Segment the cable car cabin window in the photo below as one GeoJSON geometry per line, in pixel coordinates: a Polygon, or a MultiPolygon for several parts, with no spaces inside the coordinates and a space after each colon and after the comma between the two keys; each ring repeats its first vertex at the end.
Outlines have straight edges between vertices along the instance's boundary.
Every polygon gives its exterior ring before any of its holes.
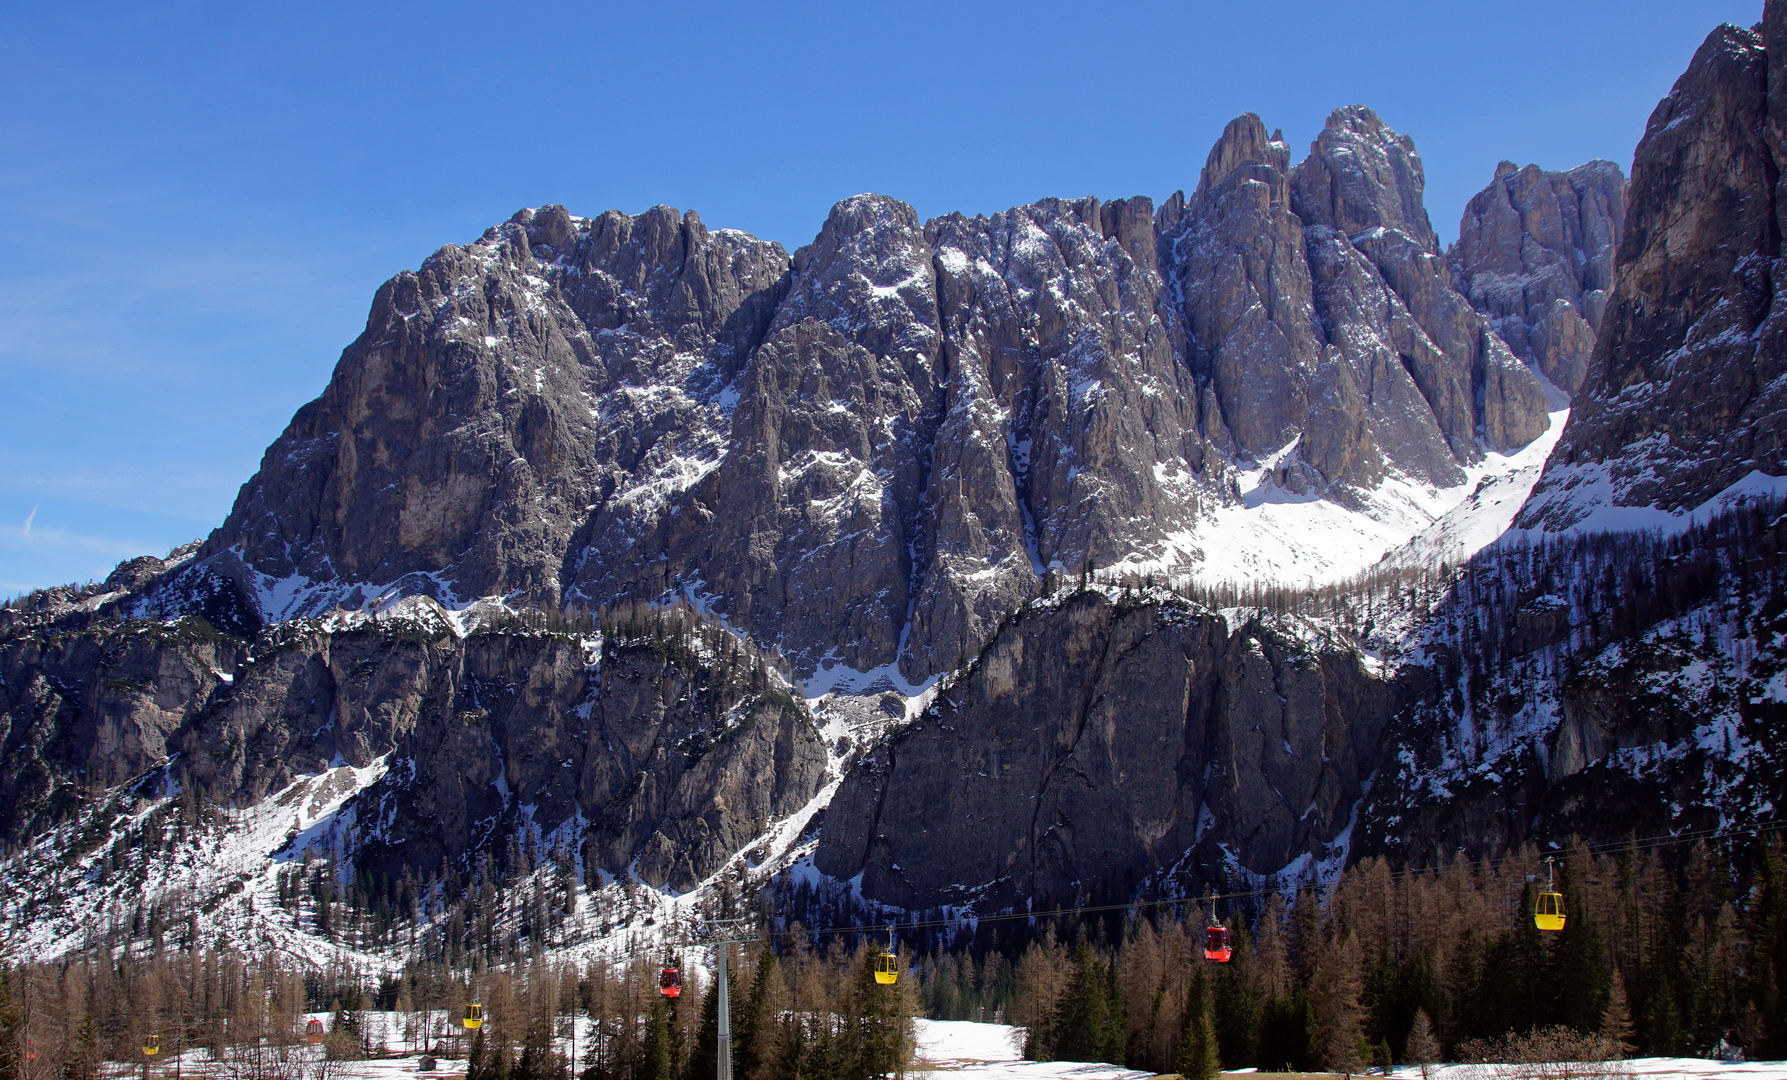
{"type": "Polygon", "coordinates": [[[1560,931],[1565,928],[1566,920],[1563,904],[1563,899],[1560,893],[1552,892],[1540,892],[1537,897],[1534,920],[1538,929],[1549,931],[1560,931]]]}
{"type": "Polygon", "coordinates": [[[874,968],[874,977],[878,984],[889,985],[893,984],[897,981],[898,963],[897,958],[892,952],[884,952],[875,957],[874,968]]]}
{"type": "Polygon", "coordinates": [[[681,992],[680,975],[678,969],[666,967],[662,970],[659,981],[659,991],[662,996],[673,998],[679,997],[681,992]]]}
{"type": "Polygon", "coordinates": [[[1223,927],[1209,927],[1206,931],[1204,954],[1207,961],[1226,963],[1230,961],[1232,956],[1232,949],[1229,931],[1223,927]]]}

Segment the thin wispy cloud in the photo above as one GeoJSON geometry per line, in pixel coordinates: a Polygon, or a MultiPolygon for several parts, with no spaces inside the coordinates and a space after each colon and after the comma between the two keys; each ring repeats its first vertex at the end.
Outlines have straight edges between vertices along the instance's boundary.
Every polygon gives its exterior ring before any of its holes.
{"type": "Polygon", "coordinates": [[[21,532],[22,537],[29,537],[33,523],[41,503],[35,504],[30,512],[25,516],[21,532]]]}
{"type": "Polygon", "coordinates": [[[158,551],[161,546],[141,541],[94,534],[80,533],[53,527],[32,528],[32,523],[36,513],[35,509],[27,517],[23,526],[0,528],[0,548],[46,550],[56,550],[85,553],[120,559],[158,551]]]}
{"type": "MultiPolygon", "coordinates": [[[[36,452],[15,453],[0,445],[0,494],[12,494],[23,498],[79,501],[112,510],[150,514],[192,523],[196,528],[207,530],[223,520],[241,483],[254,472],[255,457],[244,451],[235,460],[223,459],[210,462],[161,468],[161,457],[140,465],[125,461],[88,466],[51,463],[47,455],[36,452]]],[[[141,448],[145,457],[151,448],[141,448]]],[[[157,447],[166,456],[170,451],[157,447]]]]}

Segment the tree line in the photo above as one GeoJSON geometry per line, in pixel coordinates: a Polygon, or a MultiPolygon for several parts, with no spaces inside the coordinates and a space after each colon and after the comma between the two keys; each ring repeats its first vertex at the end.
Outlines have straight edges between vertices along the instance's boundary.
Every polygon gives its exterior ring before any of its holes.
{"type": "MultiPolygon", "coordinates": [[[[684,968],[684,994],[674,999],[659,993],[663,954],[637,948],[621,959],[599,956],[582,965],[539,958],[497,967],[412,963],[399,975],[377,976],[337,964],[320,967],[272,954],[257,957],[226,947],[89,953],[48,964],[22,964],[0,970],[0,1080],[97,1080],[102,1061],[142,1062],[144,1044],[156,1042],[165,1073],[194,1057],[238,1080],[327,1080],[328,1063],[376,1055],[429,1053],[468,1057],[469,1080],[707,1080],[715,1071],[718,1012],[714,982],[684,968]],[[320,1049],[308,1051],[307,1014],[333,1013],[320,1049]],[[461,1023],[467,1003],[481,1004],[485,1021],[469,1039],[461,1023]],[[367,1016],[376,1012],[395,1014],[395,1026],[376,1033],[367,1016]]],[[[740,1080],[822,1077],[849,1080],[902,1074],[914,1060],[919,991],[913,978],[882,986],[872,975],[876,947],[850,948],[837,938],[816,949],[798,926],[783,942],[735,946],[729,978],[734,1074],[740,1080]]]]}
{"type": "Polygon", "coordinates": [[[1725,853],[1701,843],[1672,863],[1640,846],[1599,854],[1578,843],[1558,860],[1556,882],[1568,915],[1562,932],[1539,931],[1530,915],[1546,873],[1532,848],[1493,863],[1460,859],[1435,872],[1396,872],[1380,858],[1347,869],[1325,893],[1307,887],[1289,898],[1274,892],[1255,910],[1231,913],[1232,960],[1217,964],[1203,959],[1204,918],[1198,910],[1128,917],[1114,936],[1098,923],[1083,924],[1072,942],[1049,927],[1025,949],[1016,966],[1012,1019],[1028,1027],[1027,1052],[1036,1059],[1095,1060],[1190,1076],[1213,1076],[1216,1062],[1224,1068],[1354,1071],[1371,1064],[1510,1059],[1508,1054],[1707,1055],[1738,1049],[1757,1059],[1787,1058],[1787,858],[1780,849],[1764,853],[1752,881],[1740,884],[1725,853]]]}

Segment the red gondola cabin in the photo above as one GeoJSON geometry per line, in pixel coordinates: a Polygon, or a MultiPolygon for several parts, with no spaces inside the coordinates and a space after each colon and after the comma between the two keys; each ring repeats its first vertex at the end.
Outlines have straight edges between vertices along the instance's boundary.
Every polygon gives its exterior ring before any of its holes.
{"type": "Polygon", "coordinates": [[[310,1019],[306,1025],[305,1036],[306,1041],[313,1044],[324,1042],[325,1034],[324,1027],[320,1019],[310,1019]]]}
{"type": "Polygon", "coordinates": [[[1204,955],[1207,961],[1226,963],[1230,961],[1232,954],[1230,932],[1225,927],[1211,926],[1206,929],[1204,949],[1204,955]]]}
{"type": "Polygon", "coordinates": [[[659,991],[661,995],[671,998],[679,998],[681,991],[680,974],[677,968],[670,967],[664,967],[661,972],[659,982],[659,991]]]}

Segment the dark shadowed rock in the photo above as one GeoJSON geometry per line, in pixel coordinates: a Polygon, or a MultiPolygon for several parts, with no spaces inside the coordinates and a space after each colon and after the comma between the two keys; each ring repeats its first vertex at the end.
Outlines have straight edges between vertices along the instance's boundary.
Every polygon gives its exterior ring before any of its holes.
{"type": "Polygon", "coordinates": [[[1099,592],[1084,592],[1024,613],[1004,626],[971,668],[914,724],[873,747],[849,772],[831,806],[815,864],[839,879],[861,873],[864,896],[911,908],[982,898],[992,905],[1072,899],[1093,886],[1126,883],[1169,868],[1219,864],[1225,850],[1249,871],[1274,872],[1305,852],[1323,853],[1342,828],[1377,755],[1377,735],[1393,710],[1394,693],[1343,647],[1326,647],[1296,623],[1229,626],[1220,615],[1178,601],[1116,602],[1099,592]]]}
{"type": "Polygon", "coordinates": [[[0,640],[0,822],[13,840],[58,820],[82,798],[168,767],[173,782],[221,805],[253,805],[297,782],[307,790],[282,796],[293,801],[330,782],[331,766],[388,765],[384,778],[362,795],[361,822],[380,822],[354,855],[361,869],[391,875],[454,864],[523,820],[547,833],[569,824],[588,865],[619,873],[631,864],[642,881],[686,891],[756,839],[771,821],[805,805],[822,785],[828,761],[812,719],[794,699],[753,684],[751,652],[732,649],[734,664],[715,664],[726,635],[711,627],[619,635],[595,655],[580,638],[520,629],[456,634],[432,602],[412,599],[374,620],[288,622],[246,642],[222,636],[194,618],[173,625],[139,622],[14,635],[0,640]]]}

